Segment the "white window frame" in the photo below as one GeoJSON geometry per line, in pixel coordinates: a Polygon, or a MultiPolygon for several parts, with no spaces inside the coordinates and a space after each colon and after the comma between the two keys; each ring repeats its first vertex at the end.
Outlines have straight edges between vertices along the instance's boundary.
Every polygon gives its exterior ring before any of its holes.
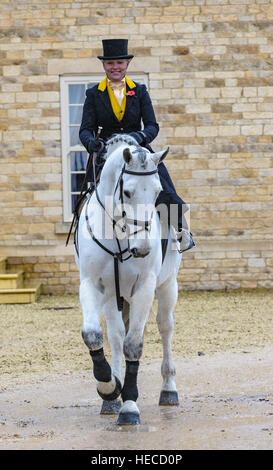
{"type": "MultiPolygon", "coordinates": [[[[79,84],[98,83],[106,76],[101,74],[93,74],[91,75],[69,75],[60,77],[61,116],[61,140],[62,162],[63,192],[63,216],[64,222],[69,222],[72,220],[71,193],[71,183],[70,160],[70,152],[85,151],[87,150],[81,145],[70,146],[69,121],[69,85],[74,84],[79,84]]],[[[127,74],[133,80],[144,84],[148,87],[148,75],[143,73],[127,74]]]]}

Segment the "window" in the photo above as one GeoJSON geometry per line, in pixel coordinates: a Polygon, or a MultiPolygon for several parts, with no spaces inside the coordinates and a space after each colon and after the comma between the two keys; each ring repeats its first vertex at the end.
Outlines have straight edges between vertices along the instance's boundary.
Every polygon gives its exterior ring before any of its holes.
{"type": "MultiPolygon", "coordinates": [[[[90,88],[101,81],[106,75],[98,75],[94,76],[65,76],[61,77],[61,112],[62,134],[62,150],[63,184],[63,192],[64,222],[72,221],[72,213],[79,195],[84,178],[87,162],[88,155],[85,149],[82,145],[79,139],[79,130],[81,121],[86,89],[90,88]]],[[[143,74],[128,74],[131,79],[143,83],[147,86],[147,76],[143,74]]]]}

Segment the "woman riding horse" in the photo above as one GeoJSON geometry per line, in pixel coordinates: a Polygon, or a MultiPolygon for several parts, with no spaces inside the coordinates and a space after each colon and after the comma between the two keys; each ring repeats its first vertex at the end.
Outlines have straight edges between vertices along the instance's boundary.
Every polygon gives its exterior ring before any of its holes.
{"type": "MultiPolygon", "coordinates": [[[[97,56],[102,62],[106,77],[99,83],[86,91],[86,98],[83,109],[82,121],[79,134],[81,142],[90,154],[97,153],[96,166],[96,175],[93,175],[92,165],[90,165],[90,173],[87,181],[93,181],[94,177],[98,178],[98,172],[104,162],[102,157],[106,141],[115,134],[128,134],[135,138],[139,145],[145,147],[151,152],[153,151],[149,144],[156,138],[159,130],[151,100],[145,85],[134,82],[125,75],[130,61],[134,56],[128,53],[128,39],[108,39],[103,41],[103,56],[97,56]],[[96,138],[99,127],[102,128],[100,137],[96,138]],[[141,120],[144,126],[141,130],[141,120]]],[[[169,209],[172,204],[177,205],[178,211],[177,221],[171,221],[177,231],[177,238],[180,243],[181,252],[191,249],[194,245],[184,214],[188,210],[187,206],[177,194],[168,172],[163,162],[160,162],[158,169],[162,190],[155,205],[166,204],[169,209]]]]}

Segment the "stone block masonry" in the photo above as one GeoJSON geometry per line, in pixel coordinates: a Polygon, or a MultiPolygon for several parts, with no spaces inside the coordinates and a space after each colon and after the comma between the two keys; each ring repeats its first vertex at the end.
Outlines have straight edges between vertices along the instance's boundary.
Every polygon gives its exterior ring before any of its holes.
{"type": "Polygon", "coordinates": [[[191,228],[197,245],[195,249],[185,254],[179,275],[179,286],[185,289],[272,288],[273,252],[273,203],[272,199],[273,187],[273,79],[272,75],[273,57],[272,35],[273,23],[273,5],[271,0],[211,0],[123,2],[107,0],[66,2],[28,0],[15,2],[2,0],[0,6],[0,166],[0,255],[8,257],[11,264],[24,270],[30,278],[42,280],[44,293],[77,292],[79,280],[71,246],[64,247],[68,224],[64,223],[61,126],[60,77],[98,74],[103,71],[96,57],[101,51],[102,38],[128,37],[130,49],[135,56],[128,71],[147,74],[149,90],[161,131],[153,144],[155,151],[169,145],[170,153],[166,163],[178,192],[191,206],[191,228]]]}

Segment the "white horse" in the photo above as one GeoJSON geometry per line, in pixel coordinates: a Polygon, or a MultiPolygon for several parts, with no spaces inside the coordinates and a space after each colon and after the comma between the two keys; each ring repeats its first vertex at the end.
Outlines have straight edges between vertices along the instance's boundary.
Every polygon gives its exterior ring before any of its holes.
{"type": "Polygon", "coordinates": [[[77,249],[75,255],[80,274],[80,299],[83,315],[82,337],[89,350],[93,363],[93,371],[97,384],[97,391],[103,399],[102,413],[118,412],[115,407],[119,405],[118,424],[140,424],[139,410],[136,402],[138,397],[137,378],[140,357],[142,353],[144,328],[156,293],[158,302],[157,322],[163,345],[163,358],[161,370],[163,380],[159,405],[178,405],[178,395],[174,379],[175,371],[171,349],[171,342],[174,325],[174,309],[177,299],[177,275],[181,260],[181,253],[172,247],[170,232],[166,254],[162,264],[161,235],[161,228],[155,202],[161,189],[157,166],[166,156],[169,150],[152,153],[138,145],[134,139],[125,135],[119,135],[107,141],[107,152],[98,187],[85,203],[81,213],[77,230],[77,249]],[[101,312],[106,319],[108,340],[111,348],[112,358],[112,367],[106,360],[103,349],[103,336],[100,321],[101,312]],[[134,218],[139,208],[144,206],[147,217],[134,218]],[[123,381],[122,367],[123,353],[126,361],[126,370],[123,381]],[[109,227],[113,229],[111,237],[105,232],[110,231],[109,227]],[[125,322],[126,310],[129,315],[129,321],[125,322]],[[121,394],[122,404],[116,398],[121,394]],[[112,208],[109,210],[109,201],[112,201],[112,208]],[[110,408],[105,405],[109,402],[110,408]]]}

